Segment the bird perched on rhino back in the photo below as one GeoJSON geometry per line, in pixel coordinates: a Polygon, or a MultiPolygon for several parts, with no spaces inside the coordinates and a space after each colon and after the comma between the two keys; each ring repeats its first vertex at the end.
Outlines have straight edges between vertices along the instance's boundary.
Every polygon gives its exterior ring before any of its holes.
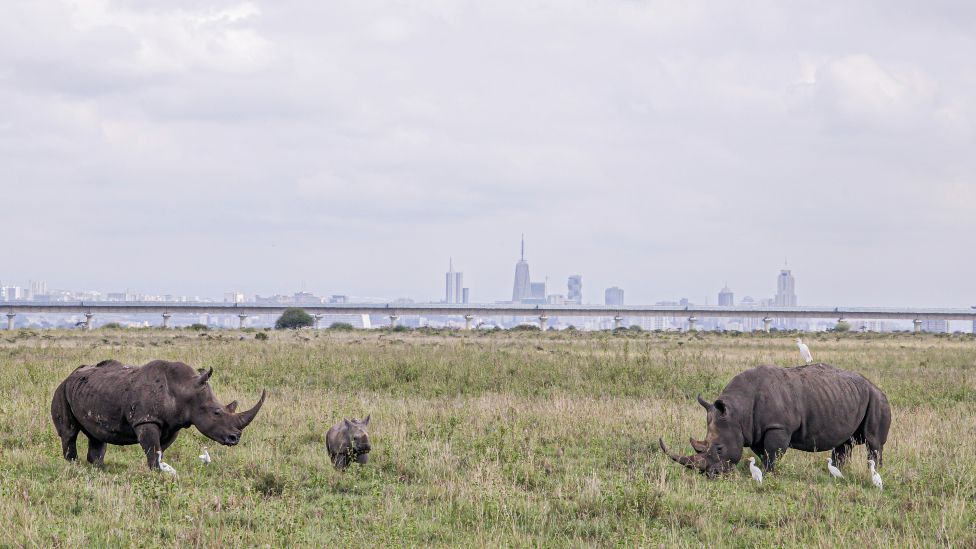
{"type": "Polygon", "coordinates": [[[93,366],[82,366],[73,371],[55,390],[51,407],[52,418],[61,441],[63,457],[70,461],[77,459],[76,440],[80,432],[88,438],[88,461],[95,466],[102,466],[107,444],[122,445],[141,444],[150,469],[160,469],[161,453],[174,442],[180,431],[193,425],[204,435],[223,445],[232,446],[239,442],[243,429],[253,421],[265,401],[265,391],[254,408],[238,413],[236,400],[225,406],[218,402],[208,382],[214,370],[195,370],[185,363],[156,360],[139,367],[128,366],[113,360],[105,360],[93,366]]]}
{"type": "Polygon", "coordinates": [[[359,420],[353,419],[344,419],[330,428],[326,436],[326,446],[336,470],[345,470],[352,461],[366,465],[371,447],[367,430],[371,417],[367,415],[364,419],[359,420]]]}

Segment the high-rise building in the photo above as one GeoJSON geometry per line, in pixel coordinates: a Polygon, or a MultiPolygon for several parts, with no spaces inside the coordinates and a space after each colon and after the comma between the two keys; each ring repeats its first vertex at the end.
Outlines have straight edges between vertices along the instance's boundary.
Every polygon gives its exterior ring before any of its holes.
{"type": "Polygon", "coordinates": [[[515,276],[514,281],[512,299],[512,303],[520,303],[525,299],[530,298],[531,294],[529,267],[528,263],[524,258],[524,234],[522,238],[520,259],[516,264],[515,276]]]}
{"type": "Polygon", "coordinates": [[[615,286],[605,289],[605,305],[624,305],[624,291],[620,288],[615,286]]]}
{"type": "Polygon", "coordinates": [[[469,288],[466,287],[462,289],[462,296],[461,303],[465,304],[469,303],[469,288]]]}
{"type": "Polygon", "coordinates": [[[793,307],[797,306],[797,297],[795,293],[795,280],[789,269],[782,269],[777,280],[777,292],[774,299],[774,306],[781,307],[793,307]]]}
{"type": "Polygon", "coordinates": [[[728,288],[727,283],[723,288],[718,295],[718,306],[728,306],[730,307],[734,305],[734,295],[731,289],[728,288]]]}
{"type": "Polygon", "coordinates": [[[538,300],[540,299],[544,301],[546,297],[546,282],[530,282],[530,298],[534,300],[538,300]]]}
{"type": "Polygon", "coordinates": [[[571,275],[568,280],[568,291],[566,301],[569,303],[582,304],[582,279],[581,275],[571,275]]]}
{"type": "Polygon", "coordinates": [[[445,295],[445,303],[463,303],[463,272],[454,272],[452,260],[449,260],[449,270],[446,274],[445,295]]]}

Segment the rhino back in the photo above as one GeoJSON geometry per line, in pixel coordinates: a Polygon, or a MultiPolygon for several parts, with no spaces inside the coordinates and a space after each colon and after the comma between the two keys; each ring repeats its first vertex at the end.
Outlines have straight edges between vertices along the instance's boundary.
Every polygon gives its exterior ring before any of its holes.
{"type": "Polygon", "coordinates": [[[154,362],[141,367],[126,366],[116,361],[105,361],[93,366],[84,366],[75,370],[65,381],[65,392],[71,411],[86,433],[101,441],[117,444],[132,444],[137,442],[134,426],[144,422],[165,423],[165,409],[170,399],[166,371],[154,362]]]}
{"type": "Polygon", "coordinates": [[[791,447],[807,451],[826,450],[838,446],[856,435],[864,421],[875,387],[859,374],[838,369],[825,364],[814,364],[788,368],[761,366],[736,376],[726,389],[743,406],[751,402],[750,418],[742,428],[749,431],[753,440],[759,440],[768,429],[782,428],[791,434],[791,447]]]}

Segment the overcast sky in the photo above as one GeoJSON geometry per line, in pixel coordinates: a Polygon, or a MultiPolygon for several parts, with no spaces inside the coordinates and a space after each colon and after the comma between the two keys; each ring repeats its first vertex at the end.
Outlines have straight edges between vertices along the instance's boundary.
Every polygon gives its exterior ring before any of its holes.
{"type": "Polygon", "coordinates": [[[565,293],[567,275],[582,273],[585,302],[602,302],[604,287],[622,286],[629,304],[684,297],[713,304],[724,282],[740,297],[770,297],[785,259],[795,275],[801,305],[976,306],[976,3],[961,1],[726,2],[609,0],[377,1],[18,1],[6,2],[0,24],[0,189],[4,228],[0,257],[0,282],[21,285],[38,278],[53,287],[213,296],[235,288],[248,294],[307,292],[441,300],[449,256],[463,273],[474,302],[509,299],[523,231],[533,280],[550,279],[549,293],[565,293]]]}

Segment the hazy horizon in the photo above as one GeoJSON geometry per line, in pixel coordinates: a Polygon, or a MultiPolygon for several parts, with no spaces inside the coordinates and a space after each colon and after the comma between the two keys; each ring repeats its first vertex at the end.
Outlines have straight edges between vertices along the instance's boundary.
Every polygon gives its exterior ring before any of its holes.
{"type": "Polygon", "coordinates": [[[521,232],[534,282],[549,277],[549,293],[565,294],[568,275],[582,274],[584,303],[602,303],[605,287],[620,286],[629,305],[686,298],[711,305],[725,283],[741,298],[771,298],[785,260],[793,273],[800,305],[954,307],[976,306],[976,70],[967,53],[976,50],[976,6],[939,1],[917,6],[906,2],[717,4],[572,0],[561,2],[227,2],[85,1],[14,3],[0,22],[0,191],[6,226],[0,282],[21,285],[40,279],[53,288],[219,297],[234,289],[249,296],[296,292],[442,300],[449,257],[477,303],[510,299],[521,232]]]}

